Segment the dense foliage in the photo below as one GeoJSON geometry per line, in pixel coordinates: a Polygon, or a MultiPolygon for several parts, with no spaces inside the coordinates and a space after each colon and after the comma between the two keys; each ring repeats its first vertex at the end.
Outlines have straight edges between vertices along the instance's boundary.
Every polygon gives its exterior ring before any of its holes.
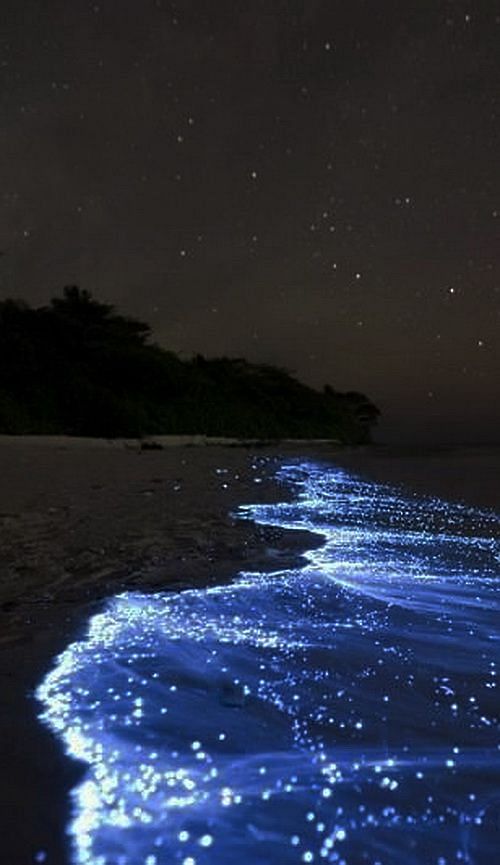
{"type": "Polygon", "coordinates": [[[198,434],[251,438],[329,438],[354,443],[367,442],[379,412],[367,398],[357,392],[337,393],[327,385],[321,393],[301,383],[283,369],[230,358],[207,359],[199,355],[187,362],[150,341],[150,327],[140,321],[117,314],[112,306],[96,301],[88,292],[67,286],[61,298],[54,298],[47,307],[33,309],[21,302],[9,300],[0,303],[0,432],[18,434],[61,434],[111,437],[156,434],[198,434]]]}

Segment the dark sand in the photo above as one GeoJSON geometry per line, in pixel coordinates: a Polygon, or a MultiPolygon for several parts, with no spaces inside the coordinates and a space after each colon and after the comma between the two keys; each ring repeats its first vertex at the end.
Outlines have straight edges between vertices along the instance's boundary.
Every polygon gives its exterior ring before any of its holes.
{"type": "Polygon", "coordinates": [[[164,590],[213,584],[234,578],[242,570],[275,570],[292,565],[301,551],[319,542],[313,535],[259,528],[230,516],[239,504],[283,500],[290,492],[272,480],[273,473],[288,457],[315,458],[335,463],[369,479],[402,485],[412,494],[431,494],[485,508],[500,508],[500,451],[496,449],[426,449],[419,452],[380,448],[355,450],[310,444],[260,448],[174,446],[140,452],[137,444],[0,437],[0,608],[2,617],[0,666],[1,698],[0,729],[1,755],[1,865],[33,864],[37,851],[46,850],[49,865],[66,864],[64,831],[69,791],[79,776],[79,767],[61,754],[59,746],[36,719],[37,706],[32,694],[56,654],[77,636],[104,597],[126,590],[164,590]]]}

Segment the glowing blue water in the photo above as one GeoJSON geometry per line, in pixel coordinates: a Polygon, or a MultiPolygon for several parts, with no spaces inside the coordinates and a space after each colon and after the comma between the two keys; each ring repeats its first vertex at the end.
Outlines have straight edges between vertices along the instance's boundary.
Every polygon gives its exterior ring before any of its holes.
{"type": "Polygon", "coordinates": [[[242,515],[265,525],[321,531],[325,545],[307,555],[304,567],[273,574],[242,574],[234,586],[152,595],[126,594],[113,598],[90,623],[87,638],[68,647],[38,690],[44,719],[63,740],[67,753],[88,763],[86,778],[73,794],[72,861],[81,865],[248,865],[283,865],[323,861],[353,865],[450,865],[457,862],[490,865],[498,861],[500,783],[499,702],[496,675],[500,654],[497,517],[435,500],[406,500],[392,490],[360,481],[343,472],[313,464],[284,467],[280,475],[297,486],[296,503],[243,507],[242,515]]]}

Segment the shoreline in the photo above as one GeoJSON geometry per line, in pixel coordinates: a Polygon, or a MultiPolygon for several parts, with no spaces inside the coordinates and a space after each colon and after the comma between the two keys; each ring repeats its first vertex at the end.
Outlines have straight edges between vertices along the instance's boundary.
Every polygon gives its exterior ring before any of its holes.
{"type": "Polygon", "coordinates": [[[129,448],[122,440],[111,444],[86,440],[75,443],[0,437],[0,473],[4,480],[0,493],[1,594],[2,628],[0,663],[0,680],[4,698],[0,726],[2,746],[3,853],[10,865],[33,862],[38,850],[48,849],[47,865],[68,865],[64,832],[69,803],[68,794],[83,772],[76,762],[66,757],[52,734],[38,720],[33,691],[52,664],[54,657],[80,634],[105,598],[126,590],[153,592],[205,587],[230,581],[243,571],[280,571],[294,566],[306,550],[323,545],[321,536],[307,532],[266,528],[233,516],[238,505],[282,501],[293,497],[293,490],[272,477],[282,462],[294,458],[327,462],[371,479],[403,487],[411,497],[425,494],[454,499],[458,490],[471,505],[498,508],[499,449],[426,450],[420,456],[379,448],[351,449],[316,443],[261,447],[183,446],[147,449],[129,448]]]}
{"type": "Polygon", "coordinates": [[[18,489],[16,507],[26,497],[18,519],[4,514],[5,501],[1,502],[0,526],[4,533],[8,523],[10,560],[4,545],[1,567],[21,568],[14,580],[2,581],[2,636],[0,640],[0,685],[4,696],[0,720],[1,758],[2,838],[3,854],[10,865],[35,862],[35,854],[47,851],[46,865],[69,865],[65,827],[69,816],[70,791],[78,782],[85,768],[65,755],[53,734],[37,719],[38,707],[34,692],[60,652],[84,633],[88,622],[109,597],[127,590],[148,593],[206,587],[234,580],[241,571],[282,570],[297,564],[303,551],[321,544],[321,539],[307,532],[290,532],[267,529],[231,515],[240,503],[283,501],[294,494],[272,478],[279,458],[238,452],[217,448],[197,449],[193,466],[190,449],[183,481],[177,462],[185,460],[184,449],[170,449],[165,459],[165,451],[134,452],[123,448],[79,448],[67,451],[43,443],[39,446],[52,455],[39,478],[35,478],[39,448],[17,441],[0,451],[0,465],[9,456],[11,474],[26,486],[21,495],[18,489]],[[77,476],[76,483],[80,497],[78,512],[62,511],[68,541],[61,543],[57,536],[58,523],[50,534],[47,550],[47,532],[61,507],[44,501],[46,518],[40,519],[39,481],[44,497],[73,496],[72,477],[76,453],[77,465],[83,456],[87,471],[77,476]],[[172,488],[167,493],[178,507],[152,514],[150,496],[142,496],[143,480],[161,468],[172,488]],[[45,551],[37,557],[43,579],[22,587],[23,545],[45,551]],[[71,544],[73,527],[87,515],[87,546],[96,551],[83,563],[71,544]],[[112,454],[120,468],[130,470],[123,480],[137,489],[137,494],[121,508],[120,474],[112,464],[102,465],[102,455],[112,454]],[[94,502],[92,466],[115,483],[104,504],[94,502]],[[190,494],[183,507],[178,496],[193,472],[197,472],[206,497],[200,502],[190,494]],[[142,527],[143,537],[117,551],[115,533],[131,523],[138,534],[142,527]],[[75,566],[67,568],[66,579],[58,582],[56,570],[65,555],[75,566]],[[104,527],[101,523],[102,508],[112,508],[104,527]],[[157,536],[161,525],[165,532],[163,550],[157,536]],[[103,542],[103,530],[108,539],[108,550],[95,544],[103,542]],[[48,478],[52,474],[57,491],[48,489],[48,478]],[[13,523],[20,549],[12,537],[13,523]],[[97,507],[93,517],[85,511],[97,507]],[[22,537],[24,527],[31,538],[22,537]],[[225,480],[231,471],[232,483],[225,480]]]}

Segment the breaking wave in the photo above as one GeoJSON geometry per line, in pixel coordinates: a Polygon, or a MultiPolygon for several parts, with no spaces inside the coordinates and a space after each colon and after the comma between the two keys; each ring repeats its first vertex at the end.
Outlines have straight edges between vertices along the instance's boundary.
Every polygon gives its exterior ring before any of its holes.
{"type": "Polygon", "coordinates": [[[86,638],[67,647],[38,689],[42,719],[62,739],[67,754],[88,764],[85,779],[73,792],[70,833],[73,865],[235,865],[333,862],[339,865],[443,865],[494,862],[499,848],[500,761],[497,668],[500,657],[500,631],[498,518],[493,514],[432,499],[406,498],[393,489],[369,483],[330,467],[297,463],[283,467],[279,476],[296,490],[295,502],[241,507],[239,516],[277,528],[309,530],[323,535],[324,545],[306,554],[300,567],[275,573],[243,573],[231,586],[149,595],[129,592],[113,598],[91,619],[86,638]]]}

